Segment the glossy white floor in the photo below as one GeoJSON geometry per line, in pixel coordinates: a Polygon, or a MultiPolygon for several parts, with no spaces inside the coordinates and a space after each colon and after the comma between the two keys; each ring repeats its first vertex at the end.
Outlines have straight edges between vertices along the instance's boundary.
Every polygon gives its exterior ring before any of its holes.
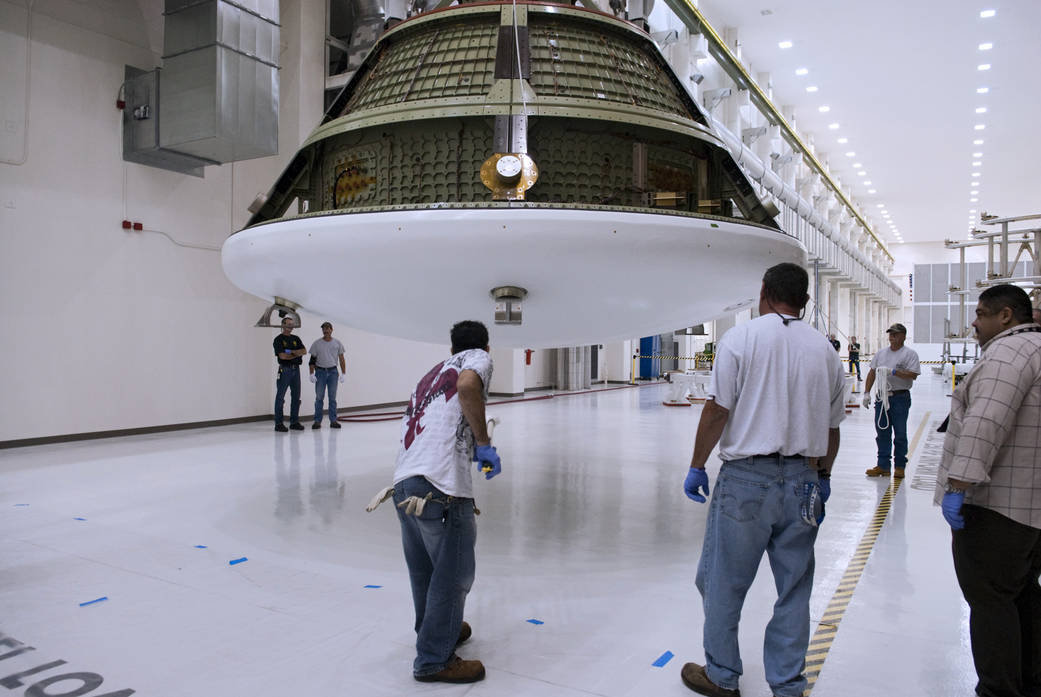
{"type": "MultiPolygon", "coordinates": [[[[411,680],[413,614],[395,516],[388,503],[370,515],[363,510],[371,495],[390,482],[398,423],[344,424],[344,429],[275,434],[267,423],[0,451],[0,633],[0,683],[13,694],[65,673],[103,675],[105,684],[87,691],[95,677],[45,682],[35,696],[132,694],[177,697],[496,695],[515,697],[598,695],[687,695],[678,673],[685,660],[702,661],[700,598],[693,585],[707,508],[687,500],[681,489],[700,409],[663,408],[664,386],[651,386],[490,407],[504,421],[495,435],[505,472],[493,481],[478,480],[478,574],[466,611],[475,635],[459,654],[484,660],[488,679],[469,686],[423,685],[411,680]],[[20,679],[3,677],[65,660],[20,679]],[[662,667],[652,665],[667,651],[676,655],[662,667]]],[[[913,440],[911,475],[900,488],[812,694],[845,697],[971,695],[975,680],[968,648],[966,615],[950,561],[949,531],[930,498],[939,443],[934,428],[946,412],[945,384],[929,372],[915,386],[909,430],[913,440]]],[[[862,475],[874,463],[871,417],[856,409],[846,422],[826,520],[817,547],[818,568],[811,610],[816,626],[889,484],[862,475]]],[[[769,696],[761,665],[762,633],[775,597],[766,561],[747,600],[741,630],[746,672],[740,688],[746,697],[769,696]]]]}

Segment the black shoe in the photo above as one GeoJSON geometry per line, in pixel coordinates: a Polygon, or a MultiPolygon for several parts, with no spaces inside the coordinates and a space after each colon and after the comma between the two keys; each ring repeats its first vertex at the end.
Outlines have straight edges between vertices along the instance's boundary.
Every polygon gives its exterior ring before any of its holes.
{"type": "Polygon", "coordinates": [[[312,426],[312,430],[317,430],[321,428],[321,422],[314,422],[312,426]]]}
{"type": "Polygon", "coordinates": [[[464,660],[453,654],[445,668],[435,674],[414,677],[416,681],[425,682],[470,683],[485,679],[485,670],[483,664],[478,660],[464,660]]]}
{"type": "Polygon", "coordinates": [[[693,691],[709,697],[740,697],[739,689],[729,689],[718,686],[709,679],[703,666],[693,663],[687,663],[682,667],[681,678],[684,684],[693,691]]]}
{"type": "Polygon", "coordinates": [[[304,428],[301,424],[297,422],[298,423],[292,423],[289,425],[289,429],[294,430],[304,430],[304,428]]]}
{"type": "Polygon", "coordinates": [[[461,627],[459,635],[456,644],[458,646],[463,643],[467,641],[472,635],[472,628],[467,622],[463,621],[461,627]]]}
{"type": "Polygon", "coordinates": [[[340,423],[337,421],[332,421],[330,424],[330,428],[336,429],[340,429],[341,427],[340,423]]]}
{"type": "Polygon", "coordinates": [[[275,432],[286,432],[289,430],[288,429],[285,425],[281,423],[277,423],[274,427],[275,432]]]}

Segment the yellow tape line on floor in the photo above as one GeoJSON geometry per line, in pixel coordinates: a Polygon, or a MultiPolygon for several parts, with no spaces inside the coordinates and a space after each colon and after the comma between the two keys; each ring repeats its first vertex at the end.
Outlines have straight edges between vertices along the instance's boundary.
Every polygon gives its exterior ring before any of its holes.
{"type": "MultiPolygon", "coordinates": [[[[894,478],[880,501],[872,520],[858,545],[842,578],[832,597],[808,646],[804,673],[809,683],[803,694],[808,697],[813,689],[838,630],[839,625],[850,602],[878,536],[890,509],[893,498],[904,480],[894,478]]],[[[912,439],[907,456],[909,461],[917,447],[931,413],[926,411],[912,439]]]]}

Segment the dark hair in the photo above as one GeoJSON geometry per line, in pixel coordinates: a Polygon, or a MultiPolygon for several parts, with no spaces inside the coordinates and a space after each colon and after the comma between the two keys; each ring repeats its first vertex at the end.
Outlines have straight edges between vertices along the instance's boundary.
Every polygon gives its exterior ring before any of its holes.
{"type": "Polygon", "coordinates": [[[331,329],[333,328],[330,322],[326,321],[321,324],[320,326],[323,330],[325,327],[329,327],[331,329]]]}
{"type": "Polygon", "coordinates": [[[488,347],[489,337],[487,329],[483,323],[476,321],[469,320],[456,323],[451,330],[452,354],[471,349],[483,349],[488,347]]]}
{"type": "Polygon", "coordinates": [[[1019,323],[1029,323],[1033,321],[1031,303],[1028,295],[1025,290],[1017,286],[1008,284],[1003,284],[990,287],[983,291],[979,297],[979,303],[985,307],[987,311],[996,314],[1006,307],[1012,310],[1013,318],[1019,323]]]}
{"type": "Polygon", "coordinates": [[[783,303],[797,309],[802,309],[808,303],[808,274],[804,268],[796,264],[787,262],[778,264],[768,269],[764,275],[763,280],[764,292],[767,299],[783,303]]]}

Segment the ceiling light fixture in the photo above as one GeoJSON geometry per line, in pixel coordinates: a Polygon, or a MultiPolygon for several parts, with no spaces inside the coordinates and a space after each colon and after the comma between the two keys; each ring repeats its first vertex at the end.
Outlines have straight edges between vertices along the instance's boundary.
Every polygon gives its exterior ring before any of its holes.
{"type": "Polygon", "coordinates": [[[868,192],[870,194],[875,194],[876,192],[876,190],[874,189],[869,189],[868,192]]]}
{"type": "Polygon", "coordinates": [[[979,94],[985,94],[989,92],[989,87],[984,86],[982,87],[977,88],[976,93],[979,94]]]}
{"type": "Polygon", "coordinates": [[[848,143],[848,138],[844,137],[837,139],[838,144],[844,144],[848,143]]]}
{"type": "Polygon", "coordinates": [[[856,153],[853,151],[849,151],[845,153],[845,156],[850,157],[855,157],[856,153]]]}
{"type": "Polygon", "coordinates": [[[973,203],[974,203],[978,202],[978,198],[970,198],[970,202],[973,203]]]}
{"type": "Polygon", "coordinates": [[[862,183],[867,186],[871,186],[872,184],[872,182],[870,181],[866,181],[862,183]]]}
{"type": "Polygon", "coordinates": [[[982,145],[984,144],[984,140],[980,139],[977,139],[973,141],[974,146],[975,145],[982,145]]]}
{"type": "Polygon", "coordinates": [[[809,93],[814,93],[818,91],[820,89],[816,86],[808,86],[805,90],[809,93]]]}
{"type": "Polygon", "coordinates": [[[788,49],[793,47],[793,41],[789,41],[785,40],[787,41],[782,41],[778,43],[779,48],[784,49],[788,49]]]}
{"type": "Polygon", "coordinates": [[[971,176],[975,177],[979,177],[982,175],[978,172],[973,172],[971,176]]]}
{"type": "Polygon", "coordinates": [[[822,113],[826,113],[830,111],[830,106],[825,105],[821,105],[823,106],[818,107],[818,111],[822,113]]]}
{"type": "Polygon", "coordinates": [[[860,163],[855,163],[851,166],[855,169],[860,169],[862,168],[862,164],[860,163]]]}
{"type": "Polygon", "coordinates": [[[996,14],[996,10],[990,9],[985,10],[981,11],[979,16],[982,18],[993,18],[996,14]]]}
{"type": "Polygon", "coordinates": [[[978,71],[986,71],[990,69],[992,65],[988,64],[981,64],[977,66],[978,71]]]}
{"type": "Polygon", "coordinates": [[[804,68],[799,68],[794,72],[798,76],[804,76],[808,74],[808,69],[804,68]]]}
{"type": "Polygon", "coordinates": [[[978,49],[981,51],[987,51],[993,49],[993,43],[987,42],[978,44],[978,49]]]}
{"type": "Polygon", "coordinates": [[[981,152],[975,152],[971,155],[975,158],[979,158],[983,156],[983,153],[981,152]]]}
{"type": "Polygon", "coordinates": [[[983,130],[986,128],[985,124],[977,124],[974,126],[974,130],[983,130]]]}
{"type": "Polygon", "coordinates": [[[829,124],[828,128],[832,130],[836,130],[840,128],[840,124],[838,123],[831,123],[833,124],[829,124]]]}
{"type": "Polygon", "coordinates": [[[975,113],[980,114],[988,112],[986,107],[978,107],[975,109],[975,113]]]}
{"type": "Polygon", "coordinates": [[[982,165],[981,161],[973,161],[972,164],[973,167],[978,167],[982,165]]]}

